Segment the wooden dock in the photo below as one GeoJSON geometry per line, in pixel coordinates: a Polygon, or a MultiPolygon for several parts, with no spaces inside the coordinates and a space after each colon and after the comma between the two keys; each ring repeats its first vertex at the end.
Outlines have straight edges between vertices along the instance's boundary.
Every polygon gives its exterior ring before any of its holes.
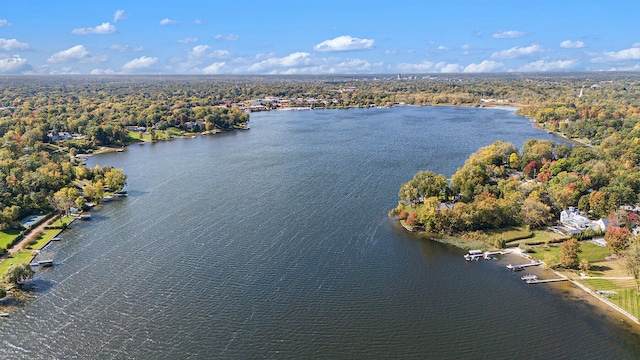
{"type": "Polygon", "coordinates": [[[551,283],[554,282],[568,281],[570,279],[566,278],[557,278],[553,279],[536,279],[526,280],[526,283],[529,284],[551,283]]]}
{"type": "Polygon", "coordinates": [[[542,264],[542,262],[540,261],[532,263],[517,265],[512,265],[510,264],[506,266],[507,269],[511,271],[520,271],[524,270],[524,268],[532,266],[537,266],[542,264]]]}

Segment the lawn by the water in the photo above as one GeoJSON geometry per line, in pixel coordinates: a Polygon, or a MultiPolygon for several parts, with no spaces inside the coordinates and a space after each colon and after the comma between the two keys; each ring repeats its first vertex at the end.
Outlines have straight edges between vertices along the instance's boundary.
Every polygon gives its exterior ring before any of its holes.
{"type": "MultiPolygon", "coordinates": [[[[580,243],[580,248],[582,252],[578,254],[580,259],[586,258],[591,263],[604,261],[605,257],[611,254],[610,250],[604,247],[586,241],[580,243]]],[[[541,247],[532,247],[530,255],[534,258],[542,261],[549,265],[553,265],[559,263],[559,261],[561,250],[561,245],[552,245],[541,247]]]]}

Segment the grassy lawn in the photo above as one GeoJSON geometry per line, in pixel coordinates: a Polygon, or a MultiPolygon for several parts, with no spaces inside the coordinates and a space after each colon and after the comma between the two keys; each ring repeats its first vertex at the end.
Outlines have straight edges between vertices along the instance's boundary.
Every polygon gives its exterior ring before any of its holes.
{"type": "Polygon", "coordinates": [[[507,228],[491,230],[486,230],[485,232],[490,238],[495,239],[503,239],[507,243],[524,239],[528,239],[533,235],[531,230],[527,229],[524,227],[509,227],[507,228]]]}
{"type": "Polygon", "coordinates": [[[63,216],[61,217],[49,225],[51,227],[62,227],[63,225],[64,224],[68,224],[67,225],[75,218],[71,216],[63,216]]]}
{"type": "Polygon", "coordinates": [[[533,245],[549,243],[557,242],[564,238],[559,234],[552,231],[544,230],[533,230],[532,235],[528,238],[520,239],[511,241],[507,241],[506,247],[512,247],[517,246],[521,244],[529,245],[533,245]]]}
{"type": "Polygon", "coordinates": [[[18,237],[21,231],[14,229],[4,231],[0,231],[0,248],[5,248],[14,241],[14,239],[18,237]]]}
{"type": "Polygon", "coordinates": [[[590,242],[582,242],[580,247],[583,252],[579,254],[580,258],[586,258],[591,263],[604,261],[606,257],[611,254],[611,251],[605,247],[599,246],[594,244],[590,242]]]}
{"type": "MultiPolygon", "coordinates": [[[[585,258],[591,263],[604,261],[605,257],[612,252],[606,248],[596,245],[590,242],[580,242],[580,248],[582,251],[579,255],[580,259],[585,258]]],[[[532,257],[542,261],[549,265],[556,264],[559,262],[561,248],[559,244],[545,247],[536,247],[532,249],[533,253],[530,254],[532,257]]]]}
{"type": "MultiPolygon", "coordinates": [[[[156,130],[155,132],[158,140],[164,140],[182,136],[194,135],[196,133],[182,133],[180,129],[171,127],[165,130],[156,130]]],[[[134,142],[148,142],[152,141],[151,134],[147,133],[143,133],[132,131],[128,132],[129,141],[134,142]]]]}
{"type": "Polygon", "coordinates": [[[46,230],[42,233],[38,239],[35,244],[30,245],[28,248],[34,250],[39,250],[43,248],[50,240],[60,233],[61,230],[57,229],[53,229],[49,230],[46,230]]]}
{"type": "Polygon", "coordinates": [[[27,264],[33,259],[33,255],[31,250],[20,250],[19,252],[13,255],[13,257],[5,259],[0,265],[0,279],[4,277],[4,275],[9,267],[14,264],[24,263],[27,264]]]}
{"type": "Polygon", "coordinates": [[[597,279],[582,279],[584,280],[579,280],[593,290],[606,291],[612,291],[611,295],[607,295],[606,298],[613,303],[619,306],[636,317],[640,317],[640,294],[636,290],[635,282],[632,280],[619,280],[597,279]]]}

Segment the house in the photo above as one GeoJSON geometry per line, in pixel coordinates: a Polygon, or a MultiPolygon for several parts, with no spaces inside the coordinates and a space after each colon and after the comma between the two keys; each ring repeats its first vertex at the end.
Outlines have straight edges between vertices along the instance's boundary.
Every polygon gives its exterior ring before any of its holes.
{"type": "Polygon", "coordinates": [[[579,210],[573,207],[569,207],[568,209],[564,210],[560,213],[560,221],[569,234],[578,234],[585,230],[590,229],[592,230],[605,232],[609,224],[609,219],[601,219],[594,221],[581,214],[579,210]]]}

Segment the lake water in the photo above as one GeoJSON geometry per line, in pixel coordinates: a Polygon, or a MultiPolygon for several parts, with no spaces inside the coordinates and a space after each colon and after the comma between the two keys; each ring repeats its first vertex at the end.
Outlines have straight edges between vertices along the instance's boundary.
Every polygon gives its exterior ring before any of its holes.
{"type": "Polygon", "coordinates": [[[88,165],[103,164],[125,169],[130,197],[112,202],[92,212],[92,221],[75,223],[45,250],[55,257],[54,267],[38,271],[33,281],[33,298],[8,318],[0,321],[0,358],[12,359],[133,358],[137,359],[358,358],[497,358],[563,358],[618,359],[640,357],[640,337],[616,316],[609,316],[586,301],[567,300],[572,294],[560,285],[526,285],[500,261],[465,263],[460,250],[404,232],[386,213],[397,204],[399,186],[423,168],[450,176],[473,151],[500,138],[520,146],[529,138],[553,138],[546,132],[534,129],[528,120],[505,110],[438,107],[405,107],[401,108],[271,112],[252,114],[251,130],[133,146],[122,152],[91,157],[88,165]]]}

